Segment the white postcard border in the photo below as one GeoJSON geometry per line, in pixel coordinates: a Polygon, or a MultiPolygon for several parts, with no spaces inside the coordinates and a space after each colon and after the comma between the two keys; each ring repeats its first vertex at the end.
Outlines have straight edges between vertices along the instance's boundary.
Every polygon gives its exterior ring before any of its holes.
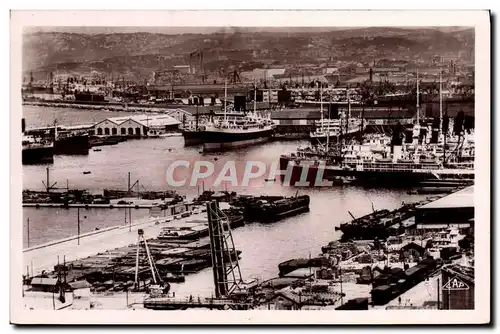
{"type": "Polygon", "coordinates": [[[89,323],[112,324],[316,324],[400,324],[485,323],[490,321],[490,129],[491,106],[490,101],[490,20],[488,11],[286,11],[111,11],[11,11],[11,119],[11,142],[10,165],[11,169],[10,282],[11,322],[29,324],[84,324],[89,323]],[[398,26],[402,27],[449,26],[475,26],[475,57],[476,65],[475,76],[476,152],[476,184],[475,201],[476,209],[475,230],[475,285],[480,288],[475,290],[475,310],[459,311],[390,310],[362,312],[358,311],[170,311],[107,311],[103,310],[81,311],[49,311],[23,310],[21,292],[22,258],[22,229],[21,192],[22,188],[20,136],[19,127],[22,111],[20,90],[21,84],[21,38],[22,26],[84,26],[294,26],[398,26]]]}

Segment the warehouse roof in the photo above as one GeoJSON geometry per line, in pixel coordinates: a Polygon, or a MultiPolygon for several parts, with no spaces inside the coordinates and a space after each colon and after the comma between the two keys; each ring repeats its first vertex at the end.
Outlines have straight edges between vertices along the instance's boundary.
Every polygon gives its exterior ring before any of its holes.
{"type": "Polygon", "coordinates": [[[286,110],[276,111],[272,111],[271,114],[271,119],[320,119],[321,117],[320,111],[317,109],[284,109],[286,110]]]}
{"type": "Polygon", "coordinates": [[[31,285],[41,285],[54,286],[57,284],[58,280],[55,278],[38,277],[34,277],[31,281],[31,285]]]}
{"type": "Polygon", "coordinates": [[[442,268],[442,270],[446,271],[452,275],[458,276],[462,279],[467,281],[468,282],[473,283],[475,278],[474,269],[473,267],[468,267],[458,264],[452,264],[442,268]]]}
{"type": "Polygon", "coordinates": [[[72,289],[76,290],[77,289],[91,288],[92,286],[90,283],[85,280],[81,281],[77,281],[69,283],[69,285],[72,289]]]}
{"type": "Polygon", "coordinates": [[[471,186],[441,198],[437,200],[419,207],[416,209],[429,209],[452,208],[460,208],[458,207],[469,208],[474,207],[474,185],[471,186]]]}
{"type": "Polygon", "coordinates": [[[180,124],[180,122],[171,116],[164,114],[149,114],[151,115],[141,114],[143,115],[138,115],[119,117],[108,118],[107,120],[115,123],[119,125],[129,120],[131,120],[141,124],[144,126],[152,127],[153,126],[160,126],[180,124]]]}

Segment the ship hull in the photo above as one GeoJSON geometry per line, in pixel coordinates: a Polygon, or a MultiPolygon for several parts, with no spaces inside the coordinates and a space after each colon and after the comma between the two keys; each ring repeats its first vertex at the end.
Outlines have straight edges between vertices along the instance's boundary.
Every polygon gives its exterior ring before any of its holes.
{"type": "Polygon", "coordinates": [[[40,164],[53,163],[54,150],[52,146],[48,147],[30,148],[23,148],[22,153],[22,164],[40,164]]]}
{"type": "Polygon", "coordinates": [[[76,135],[75,136],[71,136],[59,139],[55,141],[54,146],[54,154],[79,155],[84,155],[88,154],[90,145],[89,142],[89,135],[76,135]]]}
{"type": "Polygon", "coordinates": [[[206,152],[222,151],[237,148],[244,147],[266,142],[274,135],[274,129],[265,129],[261,131],[245,132],[235,132],[235,133],[219,131],[203,131],[202,134],[204,142],[203,145],[203,150],[206,152]]]}
{"type": "Polygon", "coordinates": [[[273,222],[289,217],[310,211],[309,210],[310,199],[308,195],[304,195],[296,198],[290,198],[282,199],[283,202],[277,205],[276,204],[270,207],[255,206],[253,205],[247,208],[246,213],[247,219],[250,221],[258,221],[264,223],[268,223],[273,222]]]}
{"type": "Polygon", "coordinates": [[[204,143],[203,134],[201,131],[193,131],[184,130],[182,133],[184,140],[185,147],[186,146],[193,146],[200,145],[204,143]]]}
{"type": "MultiPolygon", "coordinates": [[[[339,181],[340,184],[344,179],[353,180],[352,183],[370,187],[395,188],[410,188],[423,183],[441,179],[436,174],[429,171],[418,171],[414,170],[400,171],[373,171],[346,169],[333,166],[315,165],[314,163],[304,162],[298,163],[290,158],[285,156],[280,156],[280,169],[282,173],[281,178],[283,182],[293,186],[323,186],[325,181],[339,181]]],[[[464,182],[470,181],[468,178],[461,181],[464,182]]]]}

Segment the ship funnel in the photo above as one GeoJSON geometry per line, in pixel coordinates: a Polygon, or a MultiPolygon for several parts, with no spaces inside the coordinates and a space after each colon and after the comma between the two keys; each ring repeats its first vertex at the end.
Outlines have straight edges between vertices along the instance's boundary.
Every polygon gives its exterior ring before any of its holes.
{"type": "Polygon", "coordinates": [[[22,133],[24,133],[26,128],[26,125],[25,118],[22,118],[22,133]]]}

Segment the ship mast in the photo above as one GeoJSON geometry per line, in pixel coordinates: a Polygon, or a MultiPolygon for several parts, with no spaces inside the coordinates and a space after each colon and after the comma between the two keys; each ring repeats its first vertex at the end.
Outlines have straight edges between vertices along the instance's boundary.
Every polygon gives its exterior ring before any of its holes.
{"type": "Polygon", "coordinates": [[[323,112],[322,95],[322,83],[320,83],[320,107],[321,119],[321,123],[322,127],[324,123],[323,120],[324,122],[323,116],[323,112]]]}
{"type": "Polygon", "coordinates": [[[349,88],[347,88],[347,93],[346,91],[347,96],[348,108],[348,119],[352,118],[351,117],[351,106],[350,99],[349,88]]]}
{"type": "Polygon", "coordinates": [[[346,131],[346,137],[349,133],[349,120],[351,117],[351,107],[350,100],[349,87],[347,87],[346,90],[346,96],[348,105],[348,109],[346,117],[346,125],[345,123],[346,131]]]}
{"type": "Polygon", "coordinates": [[[418,122],[420,121],[419,118],[419,83],[418,69],[417,68],[416,75],[416,110],[416,118],[417,124],[421,124],[418,122]]]}
{"type": "Polygon", "coordinates": [[[440,70],[439,77],[439,113],[440,117],[438,137],[440,139],[441,137],[443,121],[442,108],[442,74],[440,70]]]}
{"type": "Polygon", "coordinates": [[[253,102],[254,110],[254,115],[256,112],[256,102],[257,90],[257,86],[255,80],[254,82],[254,104],[253,102]]]}
{"type": "Polygon", "coordinates": [[[57,123],[57,119],[54,119],[54,141],[57,141],[58,137],[57,123]]]}
{"type": "Polygon", "coordinates": [[[226,107],[227,105],[227,78],[225,81],[224,98],[224,123],[228,122],[227,121],[226,107]]]}
{"type": "Polygon", "coordinates": [[[329,140],[330,130],[331,114],[330,115],[331,109],[331,94],[329,91],[329,98],[330,102],[328,108],[329,114],[328,112],[329,118],[328,116],[327,131],[327,143],[326,147],[327,149],[327,153],[329,150],[329,140]]]}

